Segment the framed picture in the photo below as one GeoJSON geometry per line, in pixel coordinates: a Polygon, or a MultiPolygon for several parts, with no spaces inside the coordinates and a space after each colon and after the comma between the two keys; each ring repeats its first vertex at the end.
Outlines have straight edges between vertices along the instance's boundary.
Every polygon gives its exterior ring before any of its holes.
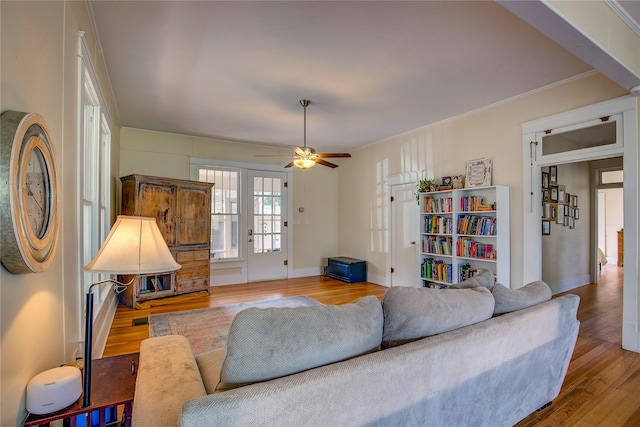
{"type": "Polygon", "coordinates": [[[550,221],[548,220],[542,220],[542,235],[550,235],[550,221]]]}
{"type": "Polygon", "coordinates": [[[557,214],[557,218],[556,223],[562,225],[564,224],[564,218],[565,218],[563,205],[558,205],[557,214]]]}
{"type": "Polygon", "coordinates": [[[557,203],[558,201],[558,186],[554,185],[551,185],[550,188],[550,201],[553,202],[557,203]]]}
{"type": "Polygon", "coordinates": [[[575,229],[575,218],[571,217],[569,219],[569,228],[571,229],[575,229]]]}
{"type": "Polygon", "coordinates": [[[549,186],[549,173],[547,172],[542,172],[542,187],[543,189],[547,189],[549,186]]]}
{"type": "Polygon", "coordinates": [[[567,227],[571,224],[569,224],[570,218],[568,215],[564,217],[564,226],[567,227]]]}
{"type": "Polygon", "coordinates": [[[576,195],[571,195],[570,204],[571,206],[576,207],[578,206],[578,196],[576,195]]]}
{"type": "Polygon", "coordinates": [[[481,158],[467,161],[466,167],[465,188],[482,187],[491,185],[492,163],[491,158],[481,158]]]}
{"type": "Polygon", "coordinates": [[[452,184],[452,180],[451,176],[445,176],[447,177],[442,177],[442,186],[451,186],[452,184]]]}
{"type": "Polygon", "coordinates": [[[547,219],[550,218],[551,211],[550,210],[550,203],[544,203],[543,206],[543,212],[542,216],[547,219]]]}
{"type": "Polygon", "coordinates": [[[574,216],[573,216],[575,220],[578,220],[579,218],[579,208],[575,207],[577,208],[574,208],[574,216]]]}
{"type": "Polygon", "coordinates": [[[570,209],[569,205],[566,205],[565,203],[564,208],[564,216],[569,216],[570,209]]]}
{"type": "Polygon", "coordinates": [[[549,183],[553,185],[556,185],[557,183],[557,166],[550,166],[549,169],[549,183]]]}
{"type": "Polygon", "coordinates": [[[549,218],[552,222],[556,222],[558,217],[558,205],[555,203],[550,203],[550,216],[549,218]]]}
{"type": "Polygon", "coordinates": [[[563,203],[569,204],[571,199],[571,194],[567,193],[565,193],[565,197],[564,198],[563,203]]]}
{"type": "Polygon", "coordinates": [[[565,198],[566,194],[566,186],[564,185],[558,185],[558,203],[564,203],[565,198]]]}
{"type": "Polygon", "coordinates": [[[549,189],[543,189],[543,202],[549,202],[550,200],[550,196],[549,189]]]}

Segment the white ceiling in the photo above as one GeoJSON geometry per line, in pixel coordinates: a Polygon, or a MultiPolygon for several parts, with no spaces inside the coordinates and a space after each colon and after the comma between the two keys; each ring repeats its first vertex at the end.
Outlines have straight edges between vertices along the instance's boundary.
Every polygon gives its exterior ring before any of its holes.
{"type": "Polygon", "coordinates": [[[307,110],[307,143],[320,151],[346,151],[515,96],[586,72],[593,68],[495,2],[421,1],[338,1],[248,2],[240,1],[90,1],[90,5],[122,126],[271,145],[302,145],[303,111],[298,102],[303,97],[313,101],[307,110]]]}

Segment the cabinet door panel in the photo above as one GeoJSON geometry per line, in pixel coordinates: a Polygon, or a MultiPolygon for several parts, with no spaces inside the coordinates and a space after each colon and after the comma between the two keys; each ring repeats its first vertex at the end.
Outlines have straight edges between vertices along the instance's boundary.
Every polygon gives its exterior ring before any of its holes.
{"type": "Polygon", "coordinates": [[[139,207],[137,215],[148,217],[155,217],[160,231],[169,247],[175,244],[174,238],[175,216],[175,198],[176,186],[159,185],[152,183],[140,183],[139,192],[139,207]]]}
{"type": "Polygon", "coordinates": [[[208,245],[210,237],[210,225],[211,217],[210,212],[211,208],[210,195],[210,190],[195,188],[186,188],[182,187],[179,191],[178,202],[178,207],[179,215],[178,222],[177,245],[208,245]]]}

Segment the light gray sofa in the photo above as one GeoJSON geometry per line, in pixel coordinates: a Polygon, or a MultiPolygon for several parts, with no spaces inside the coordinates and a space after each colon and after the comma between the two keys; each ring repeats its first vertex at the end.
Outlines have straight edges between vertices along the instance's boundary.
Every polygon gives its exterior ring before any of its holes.
{"type": "MultiPolygon", "coordinates": [[[[321,329],[327,329],[327,321],[338,319],[332,331],[336,333],[336,341],[342,341],[343,335],[363,331],[367,339],[357,339],[355,344],[339,344],[358,356],[310,369],[286,354],[298,352],[297,348],[289,348],[265,365],[303,371],[243,386],[247,368],[238,368],[241,377],[223,391],[214,390],[226,381],[220,374],[221,364],[230,369],[233,357],[246,355],[246,348],[233,347],[231,335],[240,331],[231,329],[226,357],[224,350],[194,357],[186,338],[179,336],[166,336],[143,340],[133,410],[133,425],[139,427],[182,426],[186,427],[231,426],[510,426],[551,401],[559,394],[580,328],[576,316],[579,298],[571,294],[550,300],[547,284],[527,286],[515,292],[502,287],[466,289],[441,291],[421,288],[390,288],[382,305],[373,297],[343,306],[325,306],[319,320],[312,320],[321,329]],[[414,324],[427,324],[442,318],[444,312],[455,318],[467,317],[460,322],[445,322],[444,329],[455,329],[422,338],[423,331],[414,324]],[[515,308],[532,304],[531,294],[547,301],[509,312],[509,304],[515,308]],[[354,313],[369,318],[368,326],[348,316],[354,313]],[[372,336],[386,349],[370,349],[372,336]],[[486,321],[463,313],[476,310],[486,321]],[[506,314],[493,315],[497,306],[506,314]]],[[[257,311],[247,317],[255,320],[252,327],[266,326],[249,340],[254,341],[273,327],[272,318],[264,319],[266,311],[257,311]]],[[[315,346],[327,344],[324,335],[311,343],[312,353],[324,353],[315,346]]],[[[269,351],[279,352],[275,346],[251,362],[259,365],[269,351]]],[[[329,343],[328,357],[335,358],[337,346],[329,343]]],[[[276,317],[296,309],[273,309],[276,317]]],[[[298,339],[282,338],[285,348],[298,339]]],[[[265,340],[258,345],[271,347],[265,340]]],[[[268,366],[257,366],[255,370],[263,370],[268,366]]],[[[246,378],[248,384],[257,379],[246,378]]]]}

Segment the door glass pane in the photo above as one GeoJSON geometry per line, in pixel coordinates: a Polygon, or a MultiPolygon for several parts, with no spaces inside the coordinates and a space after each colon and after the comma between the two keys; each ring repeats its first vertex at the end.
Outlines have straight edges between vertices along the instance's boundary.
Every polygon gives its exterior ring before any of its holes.
{"type": "Polygon", "coordinates": [[[280,250],[281,232],[281,218],[280,213],[282,180],[278,178],[274,178],[264,177],[260,178],[256,177],[254,180],[254,217],[253,221],[254,231],[254,253],[271,252],[280,250]]]}
{"type": "Polygon", "coordinates": [[[607,145],[616,144],[616,122],[615,121],[562,133],[547,135],[542,138],[542,155],[548,155],[607,145]]]}

